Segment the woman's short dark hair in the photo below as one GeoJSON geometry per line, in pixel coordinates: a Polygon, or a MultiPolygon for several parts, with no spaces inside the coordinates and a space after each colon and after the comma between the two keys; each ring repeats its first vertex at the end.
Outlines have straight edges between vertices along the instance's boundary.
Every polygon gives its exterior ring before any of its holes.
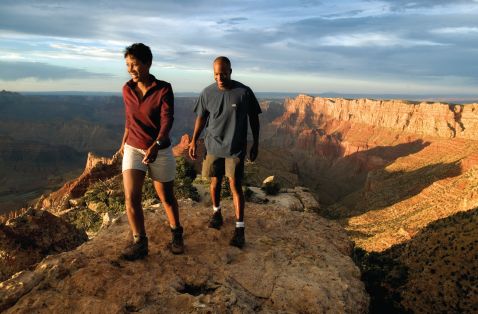
{"type": "Polygon", "coordinates": [[[151,64],[152,62],[153,57],[150,48],[142,43],[135,43],[130,46],[126,47],[124,53],[124,58],[125,58],[129,55],[140,61],[144,64],[151,64]]]}

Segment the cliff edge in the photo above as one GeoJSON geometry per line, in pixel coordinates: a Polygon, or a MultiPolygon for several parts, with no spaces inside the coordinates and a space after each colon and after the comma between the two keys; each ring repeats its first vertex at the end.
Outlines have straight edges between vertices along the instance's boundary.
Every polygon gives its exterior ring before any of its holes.
{"type": "Polygon", "coordinates": [[[366,313],[368,309],[368,296],[360,279],[360,272],[350,257],[352,246],[344,231],[338,224],[311,213],[295,212],[281,207],[252,204],[248,204],[246,214],[246,247],[242,250],[229,246],[228,242],[233,230],[232,205],[230,201],[224,202],[226,218],[224,227],[220,231],[207,228],[207,220],[210,214],[210,208],[188,200],[180,201],[181,216],[185,231],[186,253],[175,257],[165,247],[170,239],[169,227],[163,209],[159,207],[146,209],[145,218],[150,240],[150,254],[144,261],[126,262],[116,258],[130,236],[128,224],[125,215],[95,238],[72,251],[50,256],[37,265],[34,270],[21,272],[0,284],[0,309],[8,313],[60,313],[69,312],[108,313],[143,312],[147,313],[194,312],[248,313],[257,312],[359,313],[366,313]]]}

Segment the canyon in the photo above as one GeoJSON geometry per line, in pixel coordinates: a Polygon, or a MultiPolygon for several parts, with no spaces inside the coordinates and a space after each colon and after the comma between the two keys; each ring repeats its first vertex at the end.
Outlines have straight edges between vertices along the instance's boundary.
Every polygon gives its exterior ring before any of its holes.
{"type": "MultiPolygon", "coordinates": [[[[362,277],[371,296],[370,312],[375,313],[386,311],[450,311],[454,312],[473,311],[473,305],[478,303],[477,279],[478,257],[472,253],[478,251],[476,222],[478,203],[478,127],[478,104],[450,104],[434,102],[413,102],[397,100],[351,99],[314,97],[300,95],[295,98],[287,98],[282,104],[269,100],[262,100],[260,155],[256,163],[246,162],[246,185],[259,186],[264,178],[273,175],[284,189],[304,185],[314,193],[320,204],[319,215],[339,223],[356,247],[351,254],[362,271],[362,277]],[[433,292],[429,283],[437,287],[441,294],[433,292]]],[[[178,131],[175,135],[176,141],[175,154],[186,156],[186,150],[194,116],[190,110],[194,100],[189,99],[178,117],[178,131]]],[[[65,194],[70,198],[81,196],[85,189],[73,182],[40,201],[40,207],[68,206],[65,194]]],[[[96,179],[86,169],[77,182],[92,182],[96,179]]],[[[87,169],[94,169],[95,165],[89,165],[87,169]]]]}

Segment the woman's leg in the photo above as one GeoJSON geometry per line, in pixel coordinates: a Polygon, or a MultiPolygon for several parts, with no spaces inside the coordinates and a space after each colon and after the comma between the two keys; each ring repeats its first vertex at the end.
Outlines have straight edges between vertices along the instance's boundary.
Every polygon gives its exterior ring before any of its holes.
{"type": "Polygon", "coordinates": [[[153,181],[154,186],[157,193],[164,207],[170,224],[172,229],[176,228],[176,227],[180,226],[179,213],[178,205],[177,200],[174,194],[174,179],[173,181],[165,182],[153,181]]]}
{"type": "Polygon", "coordinates": [[[165,182],[154,181],[154,186],[159,197],[165,209],[171,228],[172,235],[172,239],[169,245],[170,250],[174,254],[182,254],[184,251],[183,233],[183,229],[180,223],[179,216],[179,212],[177,200],[174,194],[174,179],[173,181],[165,182]]]}
{"type": "Polygon", "coordinates": [[[133,236],[138,235],[146,235],[144,220],[144,216],[142,207],[141,203],[142,193],[142,188],[144,181],[145,176],[145,172],[140,170],[134,169],[130,169],[123,171],[123,180],[125,197],[125,201],[126,211],[129,223],[133,236]]]}

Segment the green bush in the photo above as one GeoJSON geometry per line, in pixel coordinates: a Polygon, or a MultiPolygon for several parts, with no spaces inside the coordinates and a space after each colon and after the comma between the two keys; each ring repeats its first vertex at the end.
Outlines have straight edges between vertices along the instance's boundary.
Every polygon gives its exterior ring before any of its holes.
{"type": "Polygon", "coordinates": [[[182,157],[177,157],[176,160],[176,169],[177,173],[176,177],[177,179],[190,178],[192,182],[196,178],[197,174],[195,169],[193,165],[186,160],[186,158],[182,157]]]}
{"type": "Polygon", "coordinates": [[[196,188],[192,184],[197,175],[193,165],[187,162],[187,160],[183,157],[177,157],[176,160],[176,169],[177,173],[174,186],[175,190],[175,194],[177,198],[189,198],[195,201],[199,201],[200,197],[198,192],[196,188]]]}
{"type": "Polygon", "coordinates": [[[96,212],[91,210],[87,208],[77,210],[73,210],[62,216],[66,221],[74,225],[79,229],[90,232],[97,232],[102,224],[102,216],[96,212]]]}
{"type": "Polygon", "coordinates": [[[232,196],[232,193],[230,187],[229,179],[228,177],[224,177],[222,181],[221,188],[221,198],[227,198],[232,196]]]}
{"type": "Polygon", "coordinates": [[[124,200],[124,192],[122,180],[122,176],[120,175],[105,181],[100,180],[89,187],[84,196],[85,203],[98,203],[99,205],[97,211],[101,213],[104,212],[109,212],[115,214],[117,214],[125,211],[124,200]]]}
{"type": "Polygon", "coordinates": [[[142,200],[144,201],[150,199],[159,199],[157,195],[156,191],[154,187],[153,181],[148,174],[145,178],[145,180],[142,189],[142,200]]]}

